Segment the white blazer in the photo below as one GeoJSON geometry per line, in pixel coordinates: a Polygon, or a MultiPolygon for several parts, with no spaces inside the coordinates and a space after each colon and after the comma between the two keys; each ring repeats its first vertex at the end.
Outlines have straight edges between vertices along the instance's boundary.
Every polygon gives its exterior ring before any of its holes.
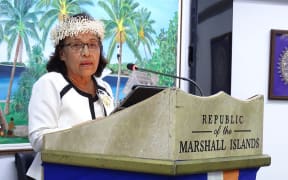
{"type": "Polygon", "coordinates": [[[110,85],[106,82],[99,78],[94,78],[98,89],[96,93],[97,97],[93,97],[74,86],[69,79],[65,78],[62,74],[54,72],[49,72],[38,79],[33,86],[28,109],[28,115],[29,119],[28,123],[29,131],[29,139],[34,151],[38,152],[32,164],[28,170],[27,175],[38,180],[42,179],[41,160],[41,156],[40,154],[43,142],[43,135],[47,133],[53,132],[69,128],[76,124],[89,120],[91,120],[108,115],[112,112],[114,108],[112,91],[110,85]]]}

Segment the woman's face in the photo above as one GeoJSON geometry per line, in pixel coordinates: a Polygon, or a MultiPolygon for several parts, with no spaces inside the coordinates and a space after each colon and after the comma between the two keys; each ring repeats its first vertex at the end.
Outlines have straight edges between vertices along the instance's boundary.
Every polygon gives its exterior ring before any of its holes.
{"type": "Polygon", "coordinates": [[[95,34],[91,33],[80,33],[76,36],[70,37],[65,38],[64,43],[64,45],[60,53],[61,60],[65,62],[67,69],[68,77],[75,78],[85,78],[89,77],[89,78],[95,73],[97,69],[99,64],[100,54],[99,39],[95,34]]]}

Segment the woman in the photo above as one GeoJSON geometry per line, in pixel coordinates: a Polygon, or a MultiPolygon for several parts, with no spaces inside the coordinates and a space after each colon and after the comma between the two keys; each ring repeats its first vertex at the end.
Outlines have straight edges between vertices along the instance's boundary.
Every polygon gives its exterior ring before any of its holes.
{"type": "MultiPolygon", "coordinates": [[[[104,27],[102,22],[94,19],[87,14],[83,13],[66,18],[50,33],[55,46],[55,52],[51,57],[47,65],[48,72],[40,78],[33,86],[31,98],[29,104],[29,139],[34,150],[37,152],[41,151],[43,135],[50,132],[53,132],[72,127],[74,125],[86,121],[109,115],[114,108],[111,88],[108,84],[99,78],[107,63],[103,54],[103,50],[102,41],[104,37],[104,27]]],[[[41,179],[41,162],[40,153],[38,153],[27,173],[27,175],[37,179],[41,179]]]]}

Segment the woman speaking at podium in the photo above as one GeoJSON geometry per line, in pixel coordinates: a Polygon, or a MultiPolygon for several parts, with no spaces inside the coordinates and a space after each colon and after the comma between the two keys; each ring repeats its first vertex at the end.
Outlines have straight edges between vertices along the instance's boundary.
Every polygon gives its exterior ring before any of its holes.
{"type": "MultiPolygon", "coordinates": [[[[29,139],[34,151],[39,152],[41,151],[43,135],[47,133],[69,128],[84,121],[91,120],[109,115],[114,108],[111,88],[108,83],[103,81],[100,77],[107,63],[105,57],[104,59],[102,42],[104,37],[104,26],[102,22],[94,19],[86,13],[83,13],[68,17],[64,17],[62,21],[51,31],[51,38],[55,46],[55,50],[47,64],[48,73],[44,74],[33,86],[31,97],[29,104],[29,139]]],[[[40,152],[37,154],[27,173],[28,176],[37,179],[42,179],[42,173],[40,152]]]]}

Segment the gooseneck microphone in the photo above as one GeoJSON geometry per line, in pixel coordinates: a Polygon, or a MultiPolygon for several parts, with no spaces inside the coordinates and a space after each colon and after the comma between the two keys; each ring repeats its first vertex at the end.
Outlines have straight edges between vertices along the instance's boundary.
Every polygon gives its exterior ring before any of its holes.
{"type": "Polygon", "coordinates": [[[135,70],[139,71],[148,72],[161,75],[165,76],[179,79],[187,81],[191,83],[198,89],[201,96],[203,96],[202,90],[201,89],[196,82],[191,79],[186,78],[173,75],[163,73],[154,71],[147,69],[140,68],[135,65],[136,64],[128,63],[127,65],[127,69],[131,70],[132,71],[137,71],[135,70]]]}

